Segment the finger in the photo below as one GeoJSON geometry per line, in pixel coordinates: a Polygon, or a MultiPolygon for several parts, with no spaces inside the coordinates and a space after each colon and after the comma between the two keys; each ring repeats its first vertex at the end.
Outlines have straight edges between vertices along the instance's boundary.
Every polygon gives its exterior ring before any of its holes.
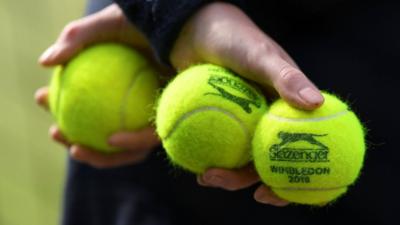
{"type": "Polygon", "coordinates": [[[289,202],[280,198],[274,194],[270,188],[265,185],[262,185],[255,191],[254,195],[254,199],[258,202],[265,204],[268,204],[280,207],[286,206],[290,203],[289,202]]]}
{"type": "Polygon", "coordinates": [[[296,68],[299,69],[299,66],[297,64],[287,52],[276,42],[271,38],[268,36],[266,36],[266,38],[274,47],[275,45],[276,51],[277,49],[276,54],[279,56],[291,65],[296,68]]]}
{"type": "Polygon", "coordinates": [[[217,187],[232,191],[242,189],[250,186],[254,184],[259,181],[259,177],[252,165],[250,165],[243,168],[234,170],[222,169],[216,168],[208,169],[201,177],[199,184],[206,184],[203,186],[208,186],[217,187]]]}
{"type": "Polygon", "coordinates": [[[197,179],[197,183],[202,186],[210,186],[210,185],[206,183],[203,179],[201,175],[199,175],[195,178],[197,179]]]}
{"type": "Polygon", "coordinates": [[[54,140],[59,143],[68,147],[71,145],[62,134],[57,125],[52,125],[49,129],[49,134],[53,140],[54,140]]]}
{"type": "Polygon", "coordinates": [[[154,147],[160,144],[160,141],[157,136],[153,127],[148,127],[136,132],[120,132],[113,135],[109,138],[109,144],[115,147],[121,148],[124,149],[128,149],[132,151],[139,151],[149,149],[154,147]]]}
{"type": "Polygon", "coordinates": [[[65,63],[78,52],[86,46],[96,42],[107,41],[113,41],[128,42],[128,44],[132,44],[139,48],[144,48],[148,45],[146,40],[142,34],[137,29],[133,29],[130,23],[128,23],[122,12],[116,4],[112,4],[101,11],[70,23],[64,28],[56,42],[41,55],[38,62],[44,66],[52,66],[65,63]]]}
{"type": "Polygon", "coordinates": [[[317,108],[322,105],[324,100],[323,97],[318,89],[297,66],[294,62],[282,49],[277,47],[273,42],[269,42],[269,39],[265,39],[264,44],[262,40],[258,40],[261,44],[254,44],[257,40],[252,40],[252,43],[239,45],[234,48],[240,48],[231,50],[237,55],[245,55],[249,56],[244,60],[240,57],[232,57],[225,63],[230,67],[240,73],[248,76],[248,78],[252,79],[264,86],[264,88],[268,89],[272,86],[284,100],[293,106],[301,109],[310,110],[317,108]]]}
{"type": "Polygon", "coordinates": [[[76,160],[90,165],[96,168],[102,169],[103,168],[109,168],[127,165],[139,162],[145,159],[148,153],[149,152],[140,152],[140,153],[128,151],[121,152],[110,154],[103,153],[81,146],[77,145],[73,145],[70,149],[70,154],[72,158],[76,160]]]}
{"type": "Polygon", "coordinates": [[[37,104],[41,106],[47,110],[49,109],[48,100],[48,87],[44,87],[37,89],[34,95],[35,100],[37,104]]]}
{"type": "Polygon", "coordinates": [[[226,4],[219,4],[224,11],[217,14],[218,8],[214,7],[215,12],[208,10],[206,21],[211,20],[219,21],[219,23],[215,23],[208,29],[204,29],[206,33],[201,36],[206,38],[207,48],[196,49],[202,57],[208,61],[225,66],[232,69],[241,75],[246,77],[259,83],[265,87],[273,86],[282,98],[295,107],[308,110],[314,109],[322,105],[324,99],[318,89],[297,66],[284,50],[275,42],[260,30],[245,13],[235,6],[226,4]],[[229,30],[226,32],[214,32],[219,30],[229,30]],[[230,31],[235,31],[234,35],[229,32],[230,31]],[[212,32],[212,35],[207,34],[212,32]]]}
{"type": "Polygon", "coordinates": [[[285,60],[278,56],[274,58],[264,62],[265,70],[265,74],[267,74],[272,81],[273,85],[283,99],[290,104],[298,108],[307,110],[311,110],[317,108],[323,104],[324,99],[319,90],[306,76],[302,71],[295,67],[294,67],[285,60]]]}

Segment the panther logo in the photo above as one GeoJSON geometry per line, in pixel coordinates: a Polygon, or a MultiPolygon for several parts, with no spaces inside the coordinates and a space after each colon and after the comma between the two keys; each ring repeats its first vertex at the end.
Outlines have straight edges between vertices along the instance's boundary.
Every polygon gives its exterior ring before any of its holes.
{"type": "Polygon", "coordinates": [[[328,158],[329,150],[328,146],[327,146],[317,139],[327,136],[327,134],[298,133],[293,133],[281,131],[278,133],[278,137],[281,141],[280,143],[272,145],[269,150],[270,150],[270,157],[271,161],[279,161],[302,162],[329,162],[328,158]]]}
{"type": "Polygon", "coordinates": [[[246,113],[252,113],[251,105],[260,109],[261,105],[261,100],[257,93],[251,89],[251,88],[239,81],[225,76],[212,75],[208,80],[208,84],[215,89],[218,93],[209,92],[204,95],[215,95],[219,96],[236,104],[242,108],[246,113]],[[235,95],[233,91],[239,92],[242,96],[235,95]]]}

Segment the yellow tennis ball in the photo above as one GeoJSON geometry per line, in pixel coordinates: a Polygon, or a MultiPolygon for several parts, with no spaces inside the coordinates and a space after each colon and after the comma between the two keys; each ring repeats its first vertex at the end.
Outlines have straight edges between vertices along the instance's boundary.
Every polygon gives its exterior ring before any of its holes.
{"type": "Polygon", "coordinates": [[[346,192],[349,185],[353,184],[359,175],[363,162],[365,152],[364,131],[360,122],[354,113],[350,110],[346,104],[333,95],[324,93],[325,102],[321,107],[313,111],[303,111],[292,107],[282,100],[277,101],[271,105],[269,112],[261,119],[254,136],[253,143],[253,155],[256,168],[263,182],[270,186],[275,194],[282,198],[295,203],[316,205],[330,202],[346,192]]]}
{"type": "Polygon", "coordinates": [[[210,167],[226,168],[240,168],[249,162],[251,154],[251,140],[258,121],[267,108],[265,100],[259,90],[254,87],[232,72],[222,67],[209,64],[204,64],[191,67],[178,75],[164,90],[160,98],[156,115],[157,132],[161,138],[164,147],[172,163],[194,173],[200,174],[210,167]]]}
{"type": "Polygon", "coordinates": [[[107,142],[109,136],[118,131],[134,131],[147,126],[152,113],[153,105],[159,85],[156,73],[144,57],[133,49],[125,45],[113,43],[102,43],[84,49],[64,66],[60,66],[56,68],[50,85],[49,94],[50,109],[56,120],[63,134],[69,142],[76,143],[104,152],[114,152],[120,150],[110,146],[107,142]]]}

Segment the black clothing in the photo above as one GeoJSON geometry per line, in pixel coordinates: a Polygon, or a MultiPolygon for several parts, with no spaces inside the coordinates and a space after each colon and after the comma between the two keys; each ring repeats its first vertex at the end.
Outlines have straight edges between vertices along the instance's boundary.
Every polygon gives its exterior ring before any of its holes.
{"type": "MultiPolygon", "coordinates": [[[[349,189],[348,193],[332,205],[321,208],[311,208],[307,206],[291,206],[280,208],[257,203],[251,198],[256,186],[243,190],[232,192],[198,186],[193,175],[177,171],[170,167],[161,149],[153,153],[151,157],[142,164],[107,170],[97,170],[76,162],[70,162],[66,190],[64,220],[65,225],[130,224],[145,225],[166,224],[204,225],[267,224],[395,224],[399,223],[397,214],[399,197],[397,181],[399,168],[398,158],[399,152],[395,141],[400,138],[396,128],[400,126],[396,108],[397,103],[398,75],[397,62],[400,58],[400,4],[396,1],[306,1],[273,0],[269,1],[230,1],[242,8],[262,29],[276,40],[297,62],[302,69],[319,88],[331,91],[348,100],[368,129],[368,139],[369,146],[362,174],[357,183],[349,189]]],[[[170,49],[184,21],[198,9],[209,1],[194,0],[188,1],[168,0],[117,0],[129,19],[139,27],[150,40],[154,49],[162,60],[167,63],[170,49]]]]}

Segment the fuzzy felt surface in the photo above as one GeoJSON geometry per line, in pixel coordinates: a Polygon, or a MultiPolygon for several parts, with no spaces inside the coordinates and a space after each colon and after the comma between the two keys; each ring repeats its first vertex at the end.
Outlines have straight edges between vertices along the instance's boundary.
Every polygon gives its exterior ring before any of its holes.
{"type": "Polygon", "coordinates": [[[86,48],[64,66],[57,67],[50,84],[49,95],[50,108],[63,134],[70,142],[80,144],[104,152],[111,152],[119,150],[108,145],[107,141],[110,135],[118,131],[130,131],[139,129],[148,125],[159,84],[156,72],[152,70],[146,59],[134,50],[124,45],[112,43],[103,43],[86,48]]]}
{"type": "Polygon", "coordinates": [[[266,102],[259,90],[235,74],[219,66],[207,64],[193,66],[180,73],[165,89],[159,100],[156,118],[157,132],[161,138],[167,153],[173,164],[198,174],[211,167],[230,168],[239,168],[250,161],[251,141],[257,122],[266,111],[267,107],[266,102]]]}
{"type": "Polygon", "coordinates": [[[354,183],[358,176],[362,167],[365,151],[364,131],[360,122],[354,113],[348,109],[347,105],[332,95],[324,93],[325,103],[318,109],[314,111],[302,111],[294,108],[280,100],[271,105],[270,111],[261,119],[254,136],[253,143],[253,155],[255,166],[263,182],[270,186],[275,193],[282,198],[294,202],[304,204],[318,204],[331,201],[345,192],[348,186],[354,183]]]}

